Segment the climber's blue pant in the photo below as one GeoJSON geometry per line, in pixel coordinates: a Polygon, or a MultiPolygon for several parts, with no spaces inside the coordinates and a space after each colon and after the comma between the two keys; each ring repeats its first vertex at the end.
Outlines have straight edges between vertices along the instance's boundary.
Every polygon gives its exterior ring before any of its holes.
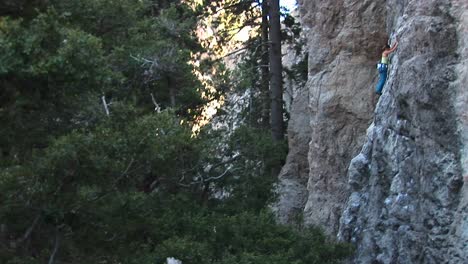
{"type": "Polygon", "coordinates": [[[377,94],[381,94],[387,78],[387,70],[388,66],[386,65],[385,65],[379,68],[379,77],[380,75],[379,81],[377,84],[376,88],[376,92],[377,94]]]}

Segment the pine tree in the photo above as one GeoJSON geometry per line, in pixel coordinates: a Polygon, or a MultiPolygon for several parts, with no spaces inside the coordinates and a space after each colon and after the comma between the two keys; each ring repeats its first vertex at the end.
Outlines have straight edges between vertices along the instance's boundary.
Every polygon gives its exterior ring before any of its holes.
{"type": "Polygon", "coordinates": [[[280,15],[279,0],[269,0],[269,19],[270,25],[269,29],[270,43],[271,43],[269,52],[270,56],[270,71],[271,77],[270,81],[271,101],[271,128],[273,140],[280,141],[284,139],[284,130],[283,107],[283,94],[282,71],[281,38],[281,30],[280,15]]]}

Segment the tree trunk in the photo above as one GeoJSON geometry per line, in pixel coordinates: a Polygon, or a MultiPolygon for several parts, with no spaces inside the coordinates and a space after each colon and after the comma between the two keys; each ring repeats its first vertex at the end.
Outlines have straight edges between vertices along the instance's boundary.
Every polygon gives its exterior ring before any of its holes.
{"type": "Polygon", "coordinates": [[[283,103],[282,72],[281,43],[281,32],[280,17],[279,0],[269,0],[269,21],[270,26],[269,30],[270,44],[270,71],[271,77],[270,81],[271,101],[271,126],[272,136],[274,141],[280,141],[284,139],[283,103]]]}
{"type": "Polygon", "coordinates": [[[261,8],[262,8],[261,34],[261,61],[260,65],[261,73],[261,80],[260,89],[262,99],[261,118],[261,124],[263,128],[268,128],[270,120],[270,113],[269,90],[270,77],[269,66],[269,38],[268,7],[268,0],[263,0],[261,8]]]}

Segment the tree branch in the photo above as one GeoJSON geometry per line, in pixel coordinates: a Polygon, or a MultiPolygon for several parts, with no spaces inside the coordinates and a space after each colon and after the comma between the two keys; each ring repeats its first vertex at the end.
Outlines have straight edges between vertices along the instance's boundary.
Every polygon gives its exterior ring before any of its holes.
{"type": "Polygon", "coordinates": [[[210,177],[203,180],[203,182],[206,182],[220,179],[224,177],[230,170],[230,168],[229,168],[227,169],[223,172],[223,173],[219,175],[214,177],[210,177]]]}
{"type": "MultiPolygon", "coordinates": [[[[207,12],[209,16],[213,16],[224,10],[232,9],[246,4],[247,3],[241,1],[230,5],[224,6],[220,7],[222,8],[217,9],[214,11],[207,12]]],[[[253,1],[251,2],[256,4],[255,5],[251,5],[251,7],[249,10],[249,11],[260,6],[261,5],[257,2],[259,1],[253,1]]]]}
{"type": "Polygon", "coordinates": [[[27,240],[30,236],[34,229],[41,217],[41,216],[40,212],[35,218],[33,221],[33,222],[29,228],[28,228],[23,236],[18,242],[19,244],[22,243],[27,240]]]}
{"type": "Polygon", "coordinates": [[[59,227],[56,227],[56,231],[54,247],[53,251],[49,259],[49,260],[48,264],[53,264],[55,260],[55,257],[58,251],[60,244],[60,234],[59,227]]]}
{"type": "MultiPolygon", "coordinates": [[[[127,176],[129,171],[131,167],[135,161],[134,157],[132,157],[124,172],[118,177],[115,179],[112,185],[109,189],[102,192],[93,198],[86,201],[87,203],[91,203],[99,200],[103,198],[109,194],[113,192],[117,185],[120,180],[127,176]]],[[[78,206],[74,209],[76,210],[80,210],[84,205],[85,204],[78,204],[78,206]]],[[[144,139],[141,139],[143,140],[139,142],[141,143],[144,139]]]]}
{"type": "MultiPolygon", "coordinates": [[[[228,172],[233,171],[231,168],[227,168],[223,173],[217,176],[216,176],[205,178],[204,179],[202,175],[199,175],[200,179],[200,181],[193,181],[187,184],[182,183],[182,182],[185,178],[184,176],[180,179],[178,184],[183,187],[189,187],[198,184],[203,184],[210,181],[218,180],[222,178],[228,174],[228,172]]],[[[235,160],[240,156],[238,155],[235,156],[229,159],[218,163],[210,167],[206,173],[209,174],[216,168],[231,162],[235,160]]]]}
{"type": "Polygon", "coordinates": [[[235,161],[238,157],[239,159],[239,154],[238,154],[227,160],[220,162],[216,164],[209,168],[208,173],[211,173],[213,169],[214,169],[225,164],[235,161]]]}
{"type": "Polygon", "coordinates": [[[107,104],[105,96],[103,95],[101,98],[105,111],[107,116],[109,116],[110,112],[109,114],[108,104],[107,104]]]}
{"type": "Polygon", "coordinates": [[[155,107],[155,111],[159,113],[161,112],[161,108],[160,107],[157,103],[153,94],[152,92],[151,95],[150,93],[151,97],[153,103],[155,107]]]}

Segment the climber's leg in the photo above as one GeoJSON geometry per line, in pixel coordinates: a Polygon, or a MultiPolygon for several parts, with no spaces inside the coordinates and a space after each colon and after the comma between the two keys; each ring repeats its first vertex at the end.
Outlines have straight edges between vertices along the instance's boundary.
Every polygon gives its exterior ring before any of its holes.
{"type": "Polygon", "coordinates": [[[378,94],[382,94],[382,90],[385,84],[387,76],[387,71],[385,70],[381,70],[379,74],[380,75],[379,82],[377,84],[376,89],[376,93],[378,94]]]}

